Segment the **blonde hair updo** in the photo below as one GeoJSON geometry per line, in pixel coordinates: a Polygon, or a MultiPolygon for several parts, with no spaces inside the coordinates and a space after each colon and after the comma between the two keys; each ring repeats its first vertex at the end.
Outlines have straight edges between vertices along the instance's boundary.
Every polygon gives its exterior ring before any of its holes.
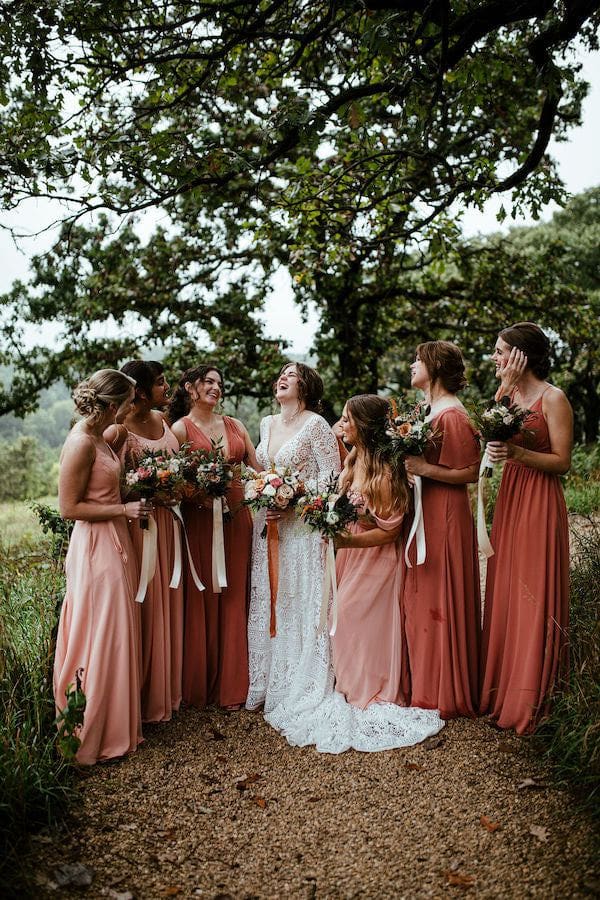
{"type": "Polygon", "coordinates": [[[81,415],[92,423],[98,421],[111,403],[119,406],[126,401],[136,383],[134,379],[117,370],[111,369],[103,369],[96,372],[76,386],[72,396],[77,410],[81,415]]]}

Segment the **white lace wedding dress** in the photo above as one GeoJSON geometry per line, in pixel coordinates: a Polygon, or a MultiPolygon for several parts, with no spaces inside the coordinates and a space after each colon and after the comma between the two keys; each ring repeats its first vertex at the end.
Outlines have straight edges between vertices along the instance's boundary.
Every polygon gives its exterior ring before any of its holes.
{"type": "MultiPolygon", "coordinates": [[[[250,685],[246,708],[255,710],[264,704],[265,719],[295,745],[315,744],[320,752],[339,753],[351,748],[364,751],[375,751],[412,745],[439,731],[444,725],[437,711],[401,707],[388,703],[373,703],[364,710],[352,706],[335,690],[328,633],[318,631],[325,552],[320,536],[303,527],[294,517],[284,518],[279,523],[279,579],[276,610],[276,636],[269,636],[270,602],[266,539],[261,536],[265,522],[265,511],[259,511],[254,521],[250,608],[248,625],[250,685]]],[[[301,469],[305,482],[323,486],[332,473],[340,470],[337,440],[321,415],[313,414],[293,437],[281,447],[273,461],[267,455],[272,416],[262,419],[257,456],[261,468],[268,469],[272,463],[301,469]]]]}

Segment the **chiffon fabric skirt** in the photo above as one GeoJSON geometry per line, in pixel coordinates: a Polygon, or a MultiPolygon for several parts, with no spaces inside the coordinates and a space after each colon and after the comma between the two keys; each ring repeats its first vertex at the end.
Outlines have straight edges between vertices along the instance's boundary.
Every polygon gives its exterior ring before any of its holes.
{"type": "Polygon", "coordinates": [[[81,743],[77,756],[78,763],[90,765],[100,760],[118,757],[134,750],[142,740],[140,701],[140,609],[133,599],[137,585],[137,568],[125,518],[99,522],[76,521],[66,559],[67,590],[58,629],[54,671],[54,693],[58,710],[66,705],[65,693],[70,685],[75,683],[77,671],[82,670],[82,688],[86,698],[84,723],[79,736],[81,743]]]}

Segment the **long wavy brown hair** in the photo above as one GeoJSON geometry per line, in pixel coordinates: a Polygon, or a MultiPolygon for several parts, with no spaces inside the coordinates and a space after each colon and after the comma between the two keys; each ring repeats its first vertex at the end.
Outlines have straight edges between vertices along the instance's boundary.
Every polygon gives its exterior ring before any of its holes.
{"type": "Polygon", "coordinates": [[[376,395],[364,394],[351,397],[346,404],[346,409],[352,417],[357,434],[357,441],[346,459],[340,479],[340,489],[345,490],[351,486],[354,478],[354,470],[358,460],[362,460],[366,477],[362,492],[369,508],[382,513],[392,511],[388,509],[382,509],[381,498],[390,496],[392,507],[406,511],[411,500],[404,465],[394,465],[390,457],[385,434],[387,418],[391,406],[386,399],[376,395]]]}

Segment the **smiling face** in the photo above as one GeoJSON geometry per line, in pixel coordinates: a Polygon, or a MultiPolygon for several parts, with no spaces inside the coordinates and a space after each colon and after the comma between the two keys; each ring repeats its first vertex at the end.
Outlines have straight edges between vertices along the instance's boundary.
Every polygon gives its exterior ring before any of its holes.
{"type": "Polygon", "coordinates": [[[295,400],[297,402],[299,398],[298,383],[298,373],[294,364],[290,364],[284,368],[277,380],[275,388],[275,396],[278,402],[295,400]]]}
{"type": "Polygon", "coordinates": [[[410,365],[411,387],[422,390],[424,390],[428,388],[430,384],[430,376],[424,363],[417,352],[414,362],[410,365]]]}
{"type": "Polygon", "coordinates": [[[358,434],[355,422],[346,404],[344,407],[340,421],[342,432],[342,438],[344,442],[352,446],[356,445],[358,434]]]}
{"type": "Polygon", "coordinates": [[[208,370],[203,378],[199,378],[192,384],[188,382],[185,387],[190,396],[192,403],[197,403],[214,408],[221,399],[223,391],[223,386],[220,374],[215,370],[208,370]]]}
{"type": "Polygon", "coordinates": [[[495,376],[500,379],[502,370],[507,364],[512,347],[499,337],[496,342],[494,351],[491,357],[495,365],[495,376]]]}
{"type": "Polygon", "coordinates": [[[168,405],[169,385],[163,373],[157,376],[157,377],[153,385],[150,399],[151,407],[154,408],[163,409],[168,405]]]}

